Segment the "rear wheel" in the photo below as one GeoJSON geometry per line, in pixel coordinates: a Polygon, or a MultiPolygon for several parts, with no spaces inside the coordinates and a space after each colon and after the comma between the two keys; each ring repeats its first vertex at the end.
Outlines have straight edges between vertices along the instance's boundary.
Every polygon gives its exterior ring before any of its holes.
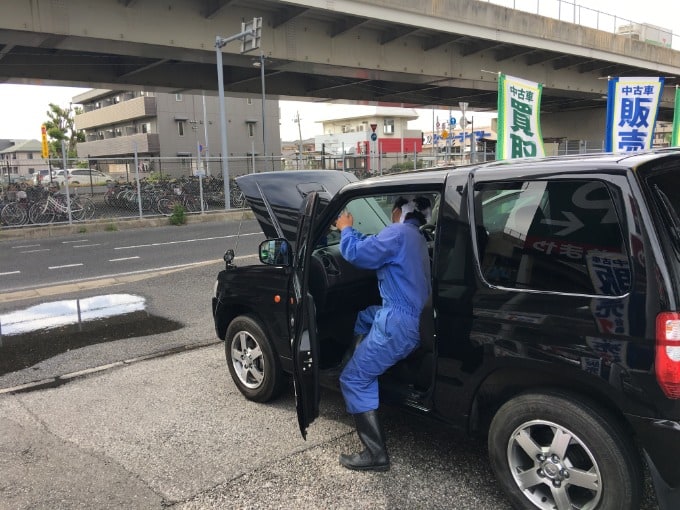
{"type": "Polygon", "coordinates": [[[278,397],[283,389],[284,378],[279,360],[261,326],[257,320],[250,316],[238,316],[231,322],[226,332],[225,347],[226,358],[229,371],[234,382],[243,395],[250,400],[258,402],[266,402],[278,397]]]}
{"type": "Polygon", "coordinates": [[[242,191],[237,187],[233,187],[230,192],[230,199],[231,203],[230,205],[234,208],[241,208],[245,207],[245,197],[242,191]]]}
{"type": "Polygon", "coordinates": [[[80,221],[86,219],[86,213],[83,200],[76,196],[70,198],[70,202],[71,218],[76,221],[80,221]]]}
{"type": "Polygon", "coordinates": [[[502,406],[492,420],[488,439],[489,453],[492,467],[499,481],[515,508],[554,510],[590,509],[607,510],[631,510],[639,508],[642,476],[640,460],[629,438],[614,416],[585,399],[557,392],[546,392],[520,395],[502,406]]]}
{"type": "Polygon", "coordinates": [[[3,207],[0,213],[0,218],[2,222],[9,226],[18,226],[26,223],[28,218],[27,207],[17,202],[10,202],[3,207]]]}
{"type": "Polygon", "coordinates": [[[96,207],[93,201],[86,197],[80,198],[82,207],[84,213],[82,218],[87,220],[93,218],[96,212],[96,207]]]}

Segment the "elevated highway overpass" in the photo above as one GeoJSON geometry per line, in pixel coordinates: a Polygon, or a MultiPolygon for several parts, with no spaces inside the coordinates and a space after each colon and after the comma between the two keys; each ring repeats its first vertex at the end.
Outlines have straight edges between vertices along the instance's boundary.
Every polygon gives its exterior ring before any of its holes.
{"type": "MultiPolygon", "coordinates": [[[[161,2],[146,0],[19,0],[4,8],[0,21],[0,82],[80,86],[102,88],[217,93],[215,37],[228,37],[241,31],[241,21],[263,17],[262,46],[255,54],[241,54],[238,41],[222,48],[226,95],[260,95],[260,70],[252,65],[262,51],[265,57],[266,90],[269,97],[380,102],[417,106],[458,107],[459,101],[468,101],[470,111],[496,110],[497,71],[543,83],[543,135],[560,137],[558,130],[589,129],[602,133],[608,76],[666,76],[670,85],[677,83],[670,77],[680,76],[680,52],[610,33],[474,0],[168,0],[161,2]]],[[[675,90],[669,85],[662,97],[660,119],[671,120],[675,90]]]]}

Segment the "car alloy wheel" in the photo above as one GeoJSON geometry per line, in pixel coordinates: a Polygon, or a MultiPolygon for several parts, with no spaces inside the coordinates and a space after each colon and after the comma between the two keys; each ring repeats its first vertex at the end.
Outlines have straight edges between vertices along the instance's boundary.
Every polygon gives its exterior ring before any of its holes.
{"type": "Polygon", "coordinates": [[[595,509],[602,495],[602,477],[598,465],[589,449],[575,433],[555,423],[542,420],[533,420],[524,423],[515,429],[508,444],[507,453],[508,464],[515,482],[524,495],[539,508],[572,509],[574,504],[579,509],[595,509]]]}
{"type": "Polygon", "coordinates": [[[244,386],[250,389],[256,389],[262,384],[266,363],[263,358],[261,348],[255,339],[246,331],[239,331],[235,337],[231,340],[231,357],[233,366],[238,378],[244,386]]]}
{"type": "Polygon", "coordinates": [[[502,405],[493,418],[489,430],[488,443],[491,465],[499,482],[515,508],[538,508],[544,510],[633,510],[639,508],[643,478],[641,460],[630,436],[623,425],[622,419],[586,396],[573,394],[560,390],[545,390],[540,392],[520,394],[502,405]]]}
{"type": "Polygon", "coordinates": [[[225,351],[228,367],[234,383],[245,397],[253,401],[264,402],[274,399],[280,394],[283,388],[283,375],[279,360],[260,324],[254,317],[246,315],[234,318],[227,329],[225,344],[225,351]]]}

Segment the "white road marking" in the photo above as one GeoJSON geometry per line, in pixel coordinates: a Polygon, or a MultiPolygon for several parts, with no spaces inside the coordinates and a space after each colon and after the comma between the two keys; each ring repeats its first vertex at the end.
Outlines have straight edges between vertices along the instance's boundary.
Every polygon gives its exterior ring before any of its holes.
{"type": "Polygon", "coordinates": [[[32,245],[27,245],[17,246],[13,246],[12,249],[17,249],[30,248],[40,246],[40,244],[34,244],[32,245]]]}
{"type": "Polygon", "coordinates": [[[99,246],[102,244],[100,243],[92,243],[94,244],[80,245],[74,245],[73,248],[91,247],[95,246],[99,246]]]}
{"type": "MultiPolygon", "coordinates": [[[[212,240],[233,238],[238,237],[237,233],[233,235],[221,236],[202,238],[174,241],[154,243],[137,245],[129,246],[115,247],[114,250],[120,250],[137,248],[169,245],[212,240]]],[[[261,235],[262,235],[262,232],[257,232],[253,233],[243,233],[239,236],[261,235]]]]}
{"type": "MultiPolygon", "coordinates": [[[[219,259],[213,259],[197,262],[172,266],[168,266],[139,270],[124,272],[113,273],[105,275],[100,275],[92,277],[79,278],[53,282],[48,285],[42,284],[13,288],[8,291],[15,292],[47,287],[52,287],[83,282],[94,281],[102,279],[121,277],[154,272],[164,270],[189,268],[200,265],[209,264],[225,264],[221,258],[219,259]]],[[[252,258],[256,262],[257,254],[253,253],[251,254],[238,256],[233,260],[238,261],[252,258]]]]}
{"type": "Polygon", "coordinates": [[[4,276],[8,275],[19,274],[21,271],[16,270],[18,271],[13,271],[0,273],[0,276],[4,276]]]}
{"type": "Polygon", "coordinates": [[[38,249],[34,250],[28,250],[20,252],[21,253],[30,253],[41,252],[50,251],[50,249],[38,249]]]}
{"type": "Polygon", "coordinates": [[[62,244],[77,243],[86,242],[90,241],[87,239],[82,239],[78,240],[74,240],[62,241],[62,244]]]}
{"type": "Polygon", "coordinates": [[[85,264],[81,263],[77,263],[75,264],[71,264],[56,266],[49,266],[48,269],[57,269],[82,266],[85,264]]]}
{"type": "Polygon", "coordinates": [[[138,259],[141,257],[137,256],[133,256],[129,257],[126,257],[113,259],[109,259],[109,262],[125,261],[127,260],[138,259]]]}

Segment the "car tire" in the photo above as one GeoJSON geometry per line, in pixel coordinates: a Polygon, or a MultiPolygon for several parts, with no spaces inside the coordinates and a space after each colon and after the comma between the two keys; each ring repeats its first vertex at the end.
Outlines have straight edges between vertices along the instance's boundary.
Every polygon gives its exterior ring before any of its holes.
{"type": "Polygon", "coordinates": [[[238,389],[247,399],[257,402],[268,402],[278,397],[283,389],[284,377],[279,359],[259,322],[253,317],[245,315],[234,318],[228,326],[225,339],[225,351],[228,368],[231,376],[238,389]]]}
{"type": "Polygon", "coordinates": [[[515,508],[534,509],[547,509],[596,508],[600,510],[631,510],[639,508],[643,478],[640,458],[630,439],[614,416],[586,399],[559,392],[541,392],[521,395],[505,403],[493,417],[489,431],[488,444],[491,466],[500,484],[515,508]]]}

